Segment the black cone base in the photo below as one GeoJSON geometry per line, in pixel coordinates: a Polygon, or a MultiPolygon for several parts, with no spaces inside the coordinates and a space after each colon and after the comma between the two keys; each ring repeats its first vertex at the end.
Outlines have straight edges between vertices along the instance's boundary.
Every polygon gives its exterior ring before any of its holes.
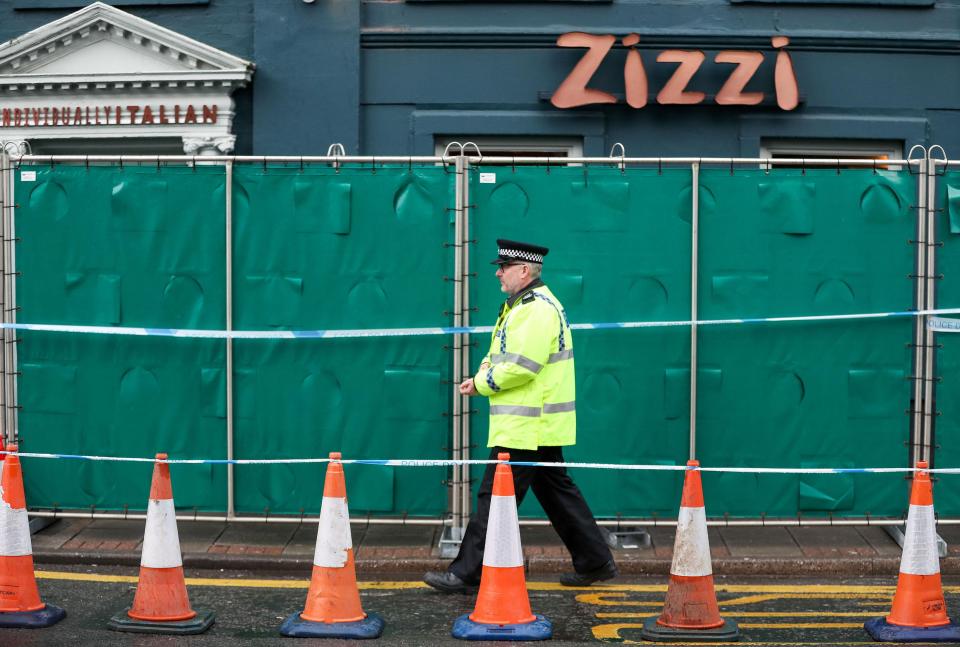
{"type": "Polygon", "coordinates": [[[114,615],[108,623],[108,628],[115,631],[141,633],[184,635],[198,634],[206,631],[214,624],[215,618],[214,612],[206,610],[194,609],[197,615],[188,620],[178,621],[164,621],[160,622],[139,620],[132,618],[128,615],[129,608],[114,615]]]}
{"type": "Polygon", "coordinates": [[[724,624],[718,628],[710,629],[681,629],[668,627],[657,624],[657,616],[644,620],[641,636],[644,640],[662,642],[698,642],[703,641],[730,642],[739,640],[740,632],[737,623],[731,620],[724,619],[724,624]]]}

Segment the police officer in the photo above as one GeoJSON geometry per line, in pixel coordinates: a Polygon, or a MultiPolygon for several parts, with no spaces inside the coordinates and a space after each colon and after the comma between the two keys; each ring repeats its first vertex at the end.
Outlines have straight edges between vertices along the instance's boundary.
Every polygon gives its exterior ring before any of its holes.
{"type": "MultiPolygon", "coordinates": [[[[562,305],[540,278],[546,247],[498,238],[497,277],[508,300],[501,306],[487,356],[482,360],[477,374],[459,384],[460,394],[488,396],[490,407],[488,443],[493,461],[499,452],[509,452],[512,461],[535,462],[564,462],[562,447],[575,444],[576,425],[573,344],[571,332],[562,305]]],[[[572,556],[574,572],[560,576],[562,585],[583,586],[615,577],[618,572],[611,553],[582,494],[563,467],[512,467],[518,506],[530,487],[572,556]]],[[[435,589],[448,593],[469,592],[479,584],[495,465],[488,465],[479,489],[476,510],[467,526],[458,555],[445,572],[427,572],[423,580],[435,589]]]]}

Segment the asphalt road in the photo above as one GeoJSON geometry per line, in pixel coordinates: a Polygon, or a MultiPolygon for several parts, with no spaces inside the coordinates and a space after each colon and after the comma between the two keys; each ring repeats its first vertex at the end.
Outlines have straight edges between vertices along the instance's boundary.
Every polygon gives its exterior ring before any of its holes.
{"type": "MultiPolygon", "coordinates": [[[[110,616],[130,605],[136,584],[136,568],[61,568],[37,571],[43,600],[66,608],[69,616],[55,627],[39,630],[0,629],[0,645],[11,647],[58,645],[120,645],[147,647],[180,644],[187,640],[196,645],[295,645],[297,641],[280,637],[276,629],[287,615],[302,609],[308,583],[306,576],[189,571],[188,587],[193,607],[216,611],[216,623],[210,631],[199,636],[175,637],[116,633],[105,628],[110,616]]],[[[887,580],[822,581],[716,580],[721,613],[742,625],[741,645],[874,645],[861,626],[867,618],[883,615],[889,610],[894,582],[887,580]]],[[[600,641],[639,645],[642,619],[659,612],[665,589],[665,581],[619,578],[615,586],[569,589],[535,576],[528,584],[533,611],[547,616],[553,623],[555,645],[578,645],[600,641]]],[[[463,645],[448,635],[454,618],[473,609],[473,597],[440,595],[417,582],[394,579],[360,583],[364,609],[381,614],[388,624],[379,645],[463,645]]],[[[948,609],[960,613],[960,587],[946,584],[948,609]]],[[[327,641],[323,645],[358,644],[351,641],[327,641]]],[[[302,644],[322,644],[307,640],[302,644]]]]}

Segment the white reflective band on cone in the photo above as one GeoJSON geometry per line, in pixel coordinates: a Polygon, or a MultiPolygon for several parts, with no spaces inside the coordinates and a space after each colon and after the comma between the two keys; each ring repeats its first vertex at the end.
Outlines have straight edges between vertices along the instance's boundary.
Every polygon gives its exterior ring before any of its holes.
{"type": "Polygon", "coordinates": [[[909,509],[902,554],[900,572],[915,575],[931,575],[939,573],[939,558],[936,540],[934,509],[932,505],[924,506],[910,505],[909,509]]]}
{"type": "MultiPolygon", "coordinates": [[[[32,554],[32,550],[27,512],[25,509],[13,509],[10,504],[0,498],[0,556],[23,556],[32,554]]],[[[0,488],[0,497],[2,497],[2,488],[0,488]]]]}
{"type": "Polygon", "coordinates": [[[523,557],[520,539],[518,518],[515,497],[492,495],[484,551],[483,565],[493,567],[523,567],[523,557]]]}
{"type": "Polygon", "coordinates": [[[347,563],[348,552],[352,547],[352,539],[349,521],[349,514],[346,499],[338,497],[323,497],[318,529],[318,537],[315,550],[314,565],[320,567],[341,568],[347,563]]]}
{"type": "Polygon", "coordinates": [[[176,515],[173,499],[150,499],[148,507],[141,561],[141,566],[153,568],[173,568],[182,566],[182,560],[176,522],[176,515]]]}
{"type": "Polygon", "coordinates": [[[679,512],[677,529],[675,539],[672,564],[670,571],[672,575],[692,577],[697,576],[707,576],[712,574],[712,568],[705,513],[705,509],[701,507],[693,508],[681,507],[679,512]]]}

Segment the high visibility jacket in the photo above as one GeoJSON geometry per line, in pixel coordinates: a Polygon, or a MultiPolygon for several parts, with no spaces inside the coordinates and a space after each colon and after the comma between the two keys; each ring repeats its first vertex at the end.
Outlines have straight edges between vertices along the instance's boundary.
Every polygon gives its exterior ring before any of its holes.
{"type": "Polygon", "coordinates": [[[575,382],[572,335],[561,303],[542,282],[538,280],[504,302],[493,330],[490,349],[474,379],[477,390],[489,398],[490,410],[488,445],[520,449],[535,449],[539,446],[573,445],[576,441],[575,382]]]}

